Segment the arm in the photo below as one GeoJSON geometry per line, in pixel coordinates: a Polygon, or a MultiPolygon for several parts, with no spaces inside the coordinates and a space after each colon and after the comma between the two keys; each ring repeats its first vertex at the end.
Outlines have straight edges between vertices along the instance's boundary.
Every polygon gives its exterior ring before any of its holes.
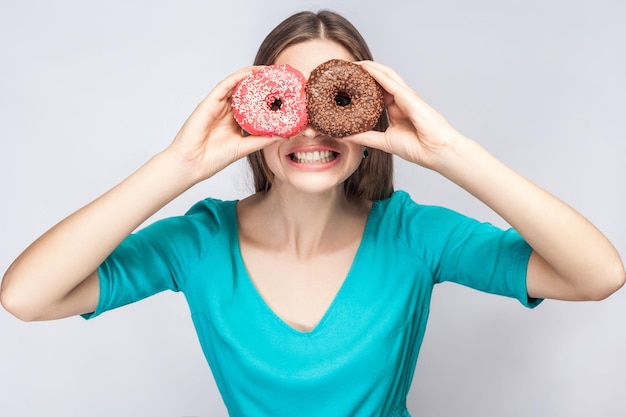
{"type": "Polygon", "coordinates": [[[621,287],[626,279],[624,268],[618,252],[602,233],[577,212],[544,190],[524,178],[496,159],[475,142],[465,137],[451,127],[446,120],[427,104],[391,69],[377,63],[363,62],[362,66],[371,73],[386,91],[386,101],[391,124],[385,133],[369,132],[348,139],[396,154],[405,159],[438,172],[460,186],[485,203],[516,229],[533,248],[527,271],[527,287],[529,296],[536,298],[551,298],[567,300],[597,300],[605,298],[621,287]]]}
{"type": "Polygon", "coordinates": [[[8,311],[23,320],[41,320],[54,319],[93,311],[98,301],[99,291],[97,269],[102,262],[128,234],[158,210],[193,185],[212,176],[234,161],[273,142],[278,138],[250,137],[243,139],[232,115],[229,100],[236,83],[251,72],[251,67],[227,77],[201,102],[183,126],[170,146],[150,160],[120,184],[65,219],[48,231],[24,251],[6,271],[0,292],[0,301],[8,311]]]}
{"type": "Polygon", "coordinates": [[[530,297],[570,300],[597,300],[605,298],[621,287],[624,282],[624,268],[618,253],[605,236],[581,215],[558,199],[513,171],[496,159],[477,144],[464,138],[460,138],[443,155],[439,172],[477,197],[500,215],[523,236],[533,249],[528,267],[527,288],[530,297]]]}

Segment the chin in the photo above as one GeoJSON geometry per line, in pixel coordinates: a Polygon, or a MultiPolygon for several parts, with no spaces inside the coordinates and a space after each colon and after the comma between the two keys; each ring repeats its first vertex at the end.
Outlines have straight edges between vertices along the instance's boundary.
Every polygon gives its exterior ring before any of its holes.
{"type": "Polygon", "coordinates": [[[296,193],[311,196],[318,196],[333,195],[336,193],[343,193],[343,181],[339,182],[335,181],[331,182],[327,179],[319,178],[311,178],[310,176],[307,178],[296,179],[292,178],[287,185],[281,186],[279,188],[286,190],[290,193],[296,193]]]}

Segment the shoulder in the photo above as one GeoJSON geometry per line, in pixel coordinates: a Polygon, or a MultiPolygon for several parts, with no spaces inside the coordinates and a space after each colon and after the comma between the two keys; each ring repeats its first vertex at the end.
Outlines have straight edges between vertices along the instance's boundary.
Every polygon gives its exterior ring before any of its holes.
{"type": "Polygon", "coordinates": [[[215,231],[217,229],[236,222],[236,208],[237,200],[232,200],[224,201],[219,199],[207,198],[194,204],[185,214],[183,218],[192,223],[197,223],[205,228],[215,231]]]}
{"type": "Polygon", "coordinates": [[[420,229],[429,228],[433,228],[440,229],[455,225],[461,222],[473,220],[453,210],[444,207],[433,205],[425,205],[414,201],[408,193],[400,190],[393,193],[389,198],[376,201],[374,206],[381,216],[386,219],[394,220],[400,225],[407,225],[420,226],[420,229]]]}
{"type": "Polygon", "coordinates": [[[224,201],[208,198],[195,203],[184,215],[163,218],[134,233],[125,240],[128,242],[137,240],[155,246],[181,247],[181,250],[187,250],[191,252],[202,251],[206,245],[220,236],[228,234],[232,225],[237,223],[234,211],[236,201],[224,201]]]}
{"type": "Polygon", "coordinates": [[[204,233],[215,235],[221,232],[229,232],[231,228],[236,226],[237,222],[237,200],[221,200],[214,198],[205,198],[204,200],[200,200],[189,209],[182,218],[192,227],[200,229],[204,233]]]}
{"type": "Polygon", "coordinates": [[[477,221],[448,208],[434,205],[426,205],[415,202],[407,192],[401,191],[395,191],[388,199],[376,201],[372,213],[378,227],[378,234],[403,243],[412,253],[424,258],[443,251],[445,247],[452,237],[460,231],[481,224],[477,221]]]}

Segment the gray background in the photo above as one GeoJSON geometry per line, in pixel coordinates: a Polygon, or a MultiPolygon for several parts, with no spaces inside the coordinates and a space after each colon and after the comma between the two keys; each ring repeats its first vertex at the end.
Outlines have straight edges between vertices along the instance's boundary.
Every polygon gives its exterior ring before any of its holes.
{"type": "MultiPolygon", "coordinates": [[[[326,1],[150,1],[128,0],[86,1],[2,0],[0,7],[0,187],[2,198],[0,224],[0,268],[3,272],[24,247],[59,220],[121,180],[151,156],[167,146],[196,104],[222,77],[250,63],[263,36],[288,14],[304,9],[332,8],[352,20],[368,40],[377,60],[393,67],[426,99],[466,135],[477,140],[502,160],[578,209],[608,235],[624,258],[626,254],[625,209],[626,24],[626,2],[619,0],[518,0],[326,1]]],[[[436,288],[430,321],[408,403],[415,416],[626,416],[626,289],[600,303],[547,302],[532,312],[512,300],[491,296],[446,283],[436,288]]],[[[75,318],[53,322],[25,324],[0,311],[0,415],[5,416],[223,416],[227,415],[199,347],[183,297],[166,292],[88,322],[75,318]]],[[[416,201],[446,206],[505,227],[503,221],[465,192],[428,171],[398,161],[397,188],[408,190],[416,201]]],[[[178,214],[205,196],[236,199],[250,192],[245,164],[239,163],[191,190],[150,219],[178,214]]]]}

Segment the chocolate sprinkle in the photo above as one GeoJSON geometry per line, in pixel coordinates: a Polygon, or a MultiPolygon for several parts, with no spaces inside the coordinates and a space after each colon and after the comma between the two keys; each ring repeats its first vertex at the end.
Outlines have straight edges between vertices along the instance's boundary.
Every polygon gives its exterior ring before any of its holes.
{"type": "Polygon", "coordinates": [[[372,76],[358,65],[348,61],[334,59],[320,65],[312,71],[306,84],[307,107],[309,122],[320,132],[333,137],[342,137],[371,130],[376,124],[384,108],[382,90],[372,76]]]}

